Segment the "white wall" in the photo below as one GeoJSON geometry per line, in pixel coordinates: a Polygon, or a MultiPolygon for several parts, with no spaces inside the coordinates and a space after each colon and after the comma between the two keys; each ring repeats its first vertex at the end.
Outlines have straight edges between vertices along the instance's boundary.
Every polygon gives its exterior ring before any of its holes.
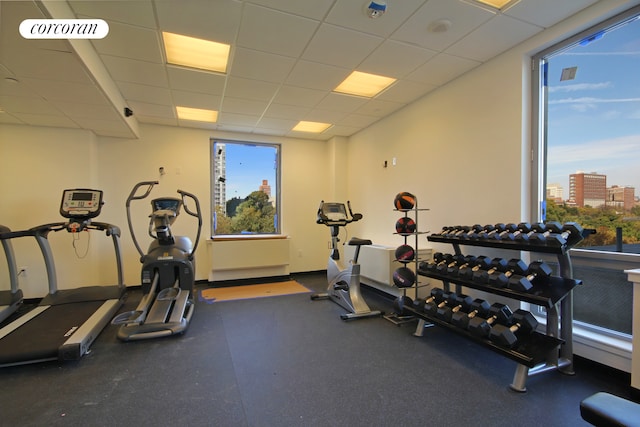
{"type": "MultiPolygon", "coordinates": [[[[351,226],[350,235],[370,238],[379,244],[398,245],[398,237],[392,234],[398,214],[392,210],[393,196],[400,191],[411,191],[418,196],[421,207],[431,208],[419,218],[420,230],[438,230],[442,225],[506,222],[528,219],[529,181],[529,58],[533,53],[639,2],[605,0],[474,70],[351,138],[334,138],[327,142],[246,135],[148,125],[141,126],[141,139],[131,140],[96,137],[86,131],[0,125],[0,153],[2,157],[0,222],[15,229],[58,220],[57,210],[62,189],[85,186],[101,188],[105,191],[105,205],[101,220],[121,225],[123,232],[126,284],[138,284],[139,261],[127,231],[124,203],[130,190],[137,181],[159,179],[158,168],[162,166],[167,171],[154,195],[174,194],[177,187],[195,193],[203,203],[204,213],[209,217],[209,137],[282,143],[282,232],[290,236],[291,272],[325,269],[328,231],[313,222],[319,199],[351,200],[354,210],[364,214],[364,220],[351,226]],[[397,166],[382,167],[384,161],[391,163],[391,157],[397,157],[397,166]]],[[[57,262],[63,283],[110,283],[115,276],[111,259],[98,256],[98,266],[73,267],[74,255],[57,262]]],[[[38,263],[39,256],[16,245],[19,265],[28,265],[30,270],[21,283],[29,297],[42,295],[38,273],[32,266],[38,263]]],[[[197,256],[197,279],[208,279],[209,255],[204,240],[197,256]]],[[[136,229],[141,229],[144,237],[149,206],[135,206],[136,229]]],[[[99,246],[98,255],[110,250],[108,238],[90,241],[99,246]]],[[[176,222],[177,232],[188,234],[188,221],[176,222]]],[[[210,233],[208,221],[204,228],[204,238],[210,233]]]]}
{"type": "MultiPolygon", "coordinates": [[[[158,179],[160,183],[153,191],[152,196],[177,195],[176,190],[181,189],[195,194],[200,200],[204,216],[203,233],[196,257],[197,280],[207,280],[211,263],[207,240],[210,235],[209,206],[210,171],[209,154],[211,137],[250,141],[277,142],[282,144],[282,192],[287,195],[282,200],[283,234],[290,236],[290,272],[319,270],[325,268],[326,243],[325,228],[315,225],[315,214],[320,198],[333,198],[330,193],[328,153],[328,142],[234,134],[150,125],[141,126],[141,138],[136,140],[98,137],[84,131],[9,125],[0,125],[0,147],[3,163],[0,173],[0,189],[3,199],[0,209],[0,222],[15,230],[63,220],[58,212],[62,190],[66,188],[87,187],[103,189],[105,205],[99,220],[121,226],[126,285],[139,285],[140,262],[127,226],[125,202],[135,182],[158,179]],[[160,177],[158,167],[164,167],[166,174],[160,177]]],[[[65,232],[51,238],[61,287],[115,283],[116,274],[110,239],[92,232],[90,255],[77,267],[70,236],[65,232]]],[[[19,264],[29,266],[27,276],[20,277],[20,284],[27,297],[40,297],[46,290],[46,277],[40,253],[31,238],[13,241],[19,264]]],[[[131,205],[135,229],[144,251],[150,241],[147,237],[148,216],[150,212],[150,198],[131,205]]],[[[175,224],[175,233],[195,236],[195,223],[184,213],[175,224]]]]}

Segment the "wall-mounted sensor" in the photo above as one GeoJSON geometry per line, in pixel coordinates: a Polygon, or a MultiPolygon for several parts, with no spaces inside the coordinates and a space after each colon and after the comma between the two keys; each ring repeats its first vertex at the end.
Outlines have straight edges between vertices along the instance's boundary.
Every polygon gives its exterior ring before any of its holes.
{"type": "Polygon", "coordinates": [[[133,111],[130,108],[126,107],[124,109],[124,115],[125,117],[129,117],[133,115],[133,111]]]}
{"type": "Polygon", "coordinates": [[[385,1],[381,0],[376,0],[368,2],[365,11],[367,16],[373,19],[378,18],[383,15],[386,11],[387,6],[385,1]]]}

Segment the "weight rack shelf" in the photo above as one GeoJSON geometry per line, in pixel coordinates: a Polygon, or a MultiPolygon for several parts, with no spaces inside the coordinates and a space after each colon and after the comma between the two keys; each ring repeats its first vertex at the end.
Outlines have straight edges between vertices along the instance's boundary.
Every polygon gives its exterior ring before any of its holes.
{"type": "Polygon", "coordinates": [[[514,391],[525,392],[527,377],[541,373],[557,370],[569,375],[573,375],[573,289],[583,282],[573,279],[573,271],[569,251],[587,236],[595,231],[586,229],[580,234],[574,234],[562,245],[542,244],[532,241],[517,241],[502,239],[470,239],[455,235],[446,235],[435,233],[426,237],[429,242],[452,244],[456,255],[462,255],[460,246],[484,247],[525,252],[553,254],[557,256],[559,269],[558,276],[550,277],[544,284],[535,284],[533,292],[525,293],[506,288],[493,287],[433,271],[418,270],[417,274],[443,281],[444,291],[449,291],[451,283],[455,284],[457,293],[462,293],[460,288],[465,287],[479,290],[540,306],[546,308],[546,333],[535,332],[530,339],[524,341],[516,350],[506,349],[476,337],[449,324],[408,307],[419,319],[415,335],[422,336],[426,323],[437,324],[464,335],[473,340],[518,362],[511,387],[514,391]]]}
{"type": "Polygon", "coordinates": [[[533,368],[547,359],[548,353],[558,348],[559,345],[563,344],[563,340],[543,334],[539,332],[535,332],[518,342],[517,347],[512,349],[499,346],[487,339],[480,338],[467,331],[418,310],[413,307],[405,307],[404,310],[416,317],[424,320],[432,324],[436,324],[465,337],[502,355],[512,360],[529,368],[533,368]]]}
{"type": "Polygon", "coordinates": [[[582,284],[582,280],[569,279],[555,276],[551,277],[543,283],[539,284],[535,284],[531,291],[526,293],[520,292],[507,288],[497,288],[452,276],[435,272],[418,269],[418,274],[423,276],[453,283],[464,287],[471,288],[522,301],[532,304],[549,308],[561,301],[565,297],[577,286],[582,284]]]}

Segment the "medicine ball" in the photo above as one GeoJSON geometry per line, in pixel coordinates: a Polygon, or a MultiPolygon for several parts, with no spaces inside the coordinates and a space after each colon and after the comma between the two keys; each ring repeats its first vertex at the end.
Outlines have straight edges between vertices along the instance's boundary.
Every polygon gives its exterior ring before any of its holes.
{"type": "Polygon", "coordinates": [[[408,192],[400,192],[395,196],[394,203],[394,207],[398,210],[404,211],[413,209],[416,203],[416,199],[414,195],[408,192]]]}
{"type": "Polygon", "coordinates": [[[396,286],[401,288],[410,287],[414,285],[416,277],[414,272],[410,268],[406,267],[400,267],[394,271],[393,276],[393,281],[396,286]]]}
{"type": "Polygon", "coordinates": [[[400,246],[395,250],[395,258],[400,262],[405,263],[413,261],[415,256],[415,252],[412,246],[404,244],[400,246]]]}
{"type": "Polygon", "coordinates": [[[400,234],[410,234],[415,233],[416,229],[416,223],[412,218],[408,217],[401,217],[396,223],[395,228],[396,226],[396,232],[400,234]]]}

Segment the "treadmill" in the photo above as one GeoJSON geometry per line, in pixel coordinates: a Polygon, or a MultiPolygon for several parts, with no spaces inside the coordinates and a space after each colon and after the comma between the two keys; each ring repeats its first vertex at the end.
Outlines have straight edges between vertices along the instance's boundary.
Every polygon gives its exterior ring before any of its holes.
{"type": "Polygon", "coordinates": [[[102,330],[123,304],[126,288],[123,283],[123,276],[120,241],[121,232],[117,226],[91,220],[100,214],[102,203],[102,191],[89,189],[72,189],[64,191],[59,213],[69,221],[42,225],[23,231],[11,231],[0,233],[0,240],[28,237],[35,238],[43,256],[48,280],[49,292],[38,305],[20,317],[0,329],[0,367],[10,366],[56,360],[63,361],[79,359],[88,352],[91,345],[102,330]],[[72,233],[94,230],[103,231],[112,239],[116,258],[118,284],[109,286],[93,286],[62,290],[58,289],[54,260],[48,238],[50,232],[66,231],[72,233]]]}
{"type": "MultiPolygon", "coordinates": [[[[23,294],[18,285],[18,274],[12,245],[10,240],[6,239],[2,239],[1,241],[6,257],[10,283],[10,290],[0,290],[0,323],[7,319],[10,316],[19,308],[23,300],[23,294]]],[[[7,227],[3,225],[0,225],[0,234],[9,233],[11,230],[7,227]]]]}

